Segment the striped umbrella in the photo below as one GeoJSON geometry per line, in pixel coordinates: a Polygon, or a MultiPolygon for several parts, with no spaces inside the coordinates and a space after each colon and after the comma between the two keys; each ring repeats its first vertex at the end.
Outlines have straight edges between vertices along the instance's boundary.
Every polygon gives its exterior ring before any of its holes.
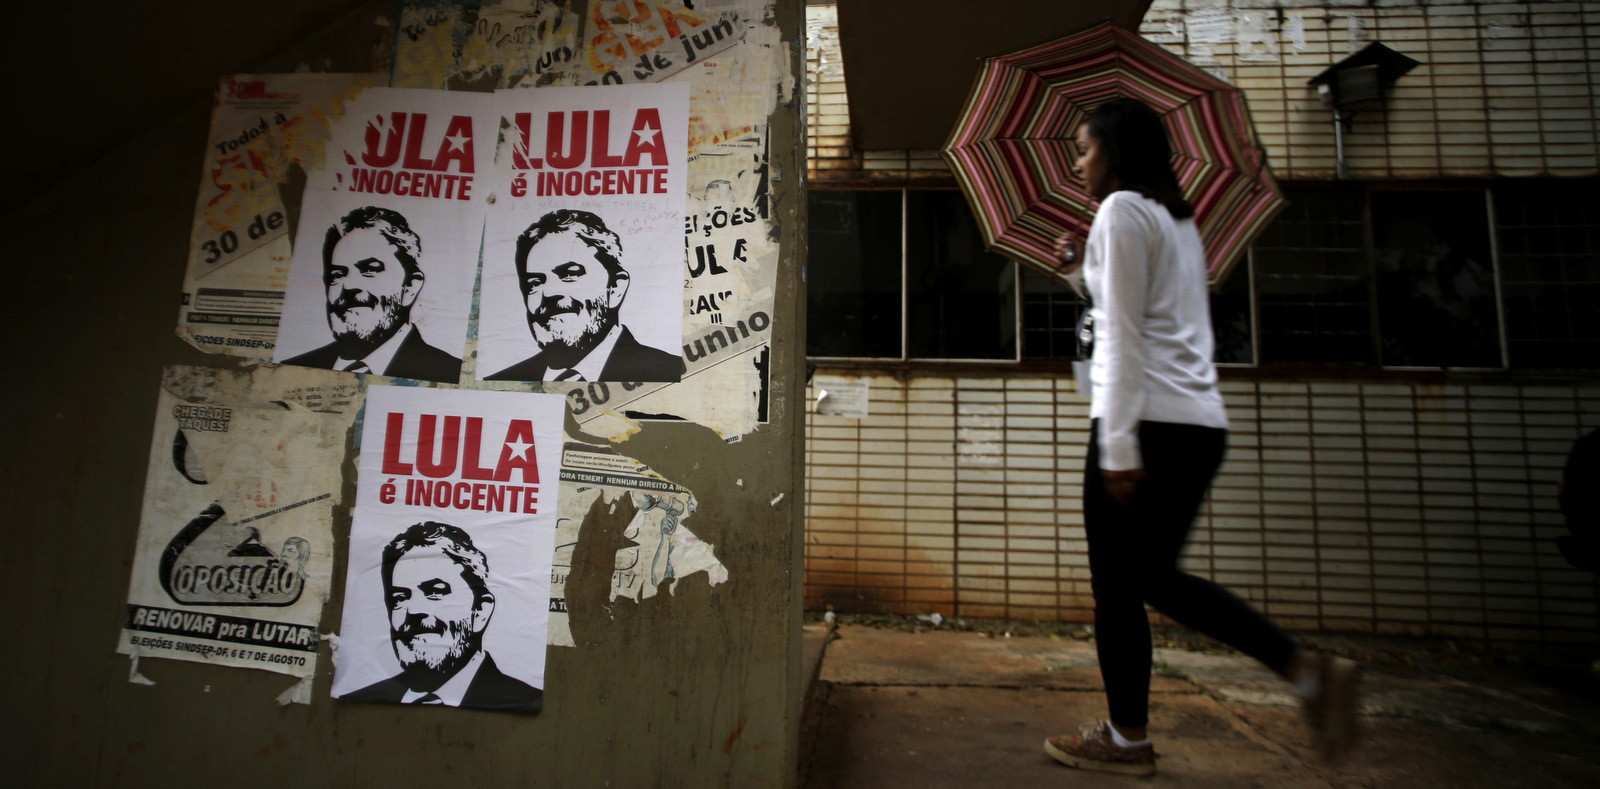
{"type": "Polygon", "coordinates": [[[1086,236],[1096,203],[1071,172],[1077,153],[1071,141],[1078,124],[1101,102],[1120,96],[1137,98],[1161,113],[1174,149],[1173,164],[1186,198],[1196,207],[1196,221],[1205,244],[1210,284],[1215,288],[1286,201],[1268,168],[1240,92],[1137,35],[1107,22],[1047,43],[986,61],[942,153],[958,178],[990,248],[1059,278],[1068,271],[1053,253],[1054,242],[1065,232],[1086,236]]]}

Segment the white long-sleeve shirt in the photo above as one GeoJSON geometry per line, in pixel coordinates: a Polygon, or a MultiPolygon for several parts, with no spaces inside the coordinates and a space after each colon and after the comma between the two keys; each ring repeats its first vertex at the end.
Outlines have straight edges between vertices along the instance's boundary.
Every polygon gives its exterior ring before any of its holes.
{"type": "Polygon", "coordinates": [[[1103,200],[1091,227],[1085,250],[1084,278],[1091,297],[1095,337],[1092,361],[1091,418],[1099,419],[1100,468],[1115,471],[1143,468],[1137,433],[1139,421],[1157,421],[1226,428],[1228,423],[1223,401],[1217,389],[1203,244],[1192,219],[1175,220],[1161,203],[1131,191],[1117,191],[1103,200]]]}

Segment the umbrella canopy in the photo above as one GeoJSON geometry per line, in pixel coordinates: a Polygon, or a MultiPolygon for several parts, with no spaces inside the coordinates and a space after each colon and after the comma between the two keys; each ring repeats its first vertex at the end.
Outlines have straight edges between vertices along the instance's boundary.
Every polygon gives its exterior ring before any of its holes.
{"type": "Polygon", "coordinates": [[[1173,166],[1186,198],[1195,206],[1197,224],[1206,248],[1209,280],[1214,288],[1286,202],[1267,166],[1239,91],[1129,31],[1105,22],[1087,30],[985,62],[943,152],[973,208],[990,248],[1059,278],[1066,273],[1052,248],[1063,232],[1086,236],[1097,203],[1071,173],[1077,154],[1071,139],[1079,123],[1101,102],[1123,95],[1141,100],[1161,114],[1174,150],[1173,166]]]}

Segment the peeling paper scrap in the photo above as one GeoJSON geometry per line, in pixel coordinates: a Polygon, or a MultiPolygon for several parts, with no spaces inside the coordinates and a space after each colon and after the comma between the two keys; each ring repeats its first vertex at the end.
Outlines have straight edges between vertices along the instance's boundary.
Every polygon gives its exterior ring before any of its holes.
{"type": "Polygon", "coordinates": [[[241,402],[263,408],[274,401],[291,402],[317,412],[354,415],[362,405],[363,386],[360,378],[306,370],[292,367],[262,366],[243,371],[206,367],[171,366],[163,370],[162,389],[180,399],[189,402],[227,407],[241,402]]]}
{"type": "Polygon", "coordinates": [[[290,704],[301,704],[310,705],[314,681],[312,677],[305,677],[285,690],[276,697],[276,701],[282,706],[286,706],[290,704]]]}
{"type": "Polygon", "coordinates": [[[962,403],[957,406],[958,417],[956,441],[957,467],[996,467],[1003,462],[1004,419],[1003,406],[984,403],[962,403]]]}
{"type": "Polygon", "coordinates": [[[658,82],[673,78],[697,62],[711,58],[742,42],[743,33],[760,19],[769,2],[742,1],[686,4],[667,0],[641,0],[628,4],[593,4],[589,14],[572,11],[568,3],[549,0],[488,0],[464,15],[460,6],[428,0],[404,0],[400,12],[400,27],[406,34],[397,37],[391,85],[398,87],[445,88],[459,86],[517,88],[658,82]]]}
{"type": "MultiPolygon", "coordinates": [[[[751,258],[748,278],[741,274],[731,294],[720,306],[740,307],[738,312],[723,311],[712,324],[705,315],[686,315],[684,357],[688,367],[683,383],[677,386],[646,385],[618,399],[615,395],[607,408],[651,414],[669,414],[707,426],[726,439],[745,435],[771,419],[768,409],[778,407],[773,396],[769,345],[772,334],[773,291],[769,282],[777,276],[778,250],[772,247],[759,259],[751,258]],[[705,396],[708,391],[720,393],[715,396],[705,396]]],[[[574,404],[575,414],[582,407],[574,404]]]]}
{"type": "MultiPolygon", "coordinates": [[[[561,67],[583,57],[585,41],[579,39],[584,21],[583,15],[566,8],[567,3],[548,0],[489,0],[477,8],[477,21],[462,38],[466,40],[458,62],[465,64],[495,64],[504,75],[506,85],[548,84],[544,78],[557,76],[561,67]]],[[[425,24],[431,16],[418,13],[416,18],[425,24]]],[[[418,7],[406,10],[422,10],[418,7]]]]}
{"type": "Polygon", "coordinates": [[[128,681],[133,684],[152,686],[158,683],[140,674],[139,669],[140,655],[137,647],[131,650],[129,655],[130,661],[128,681]]]}
{"type": "Polygon", "coordinates": [[[1221,44],[1230,43],[1235,40],[1235,23],[1233,10],[1224,8],[1218,9],[1197,9],[1190,13],[1187,20],[1188,37],[1191,43],[1210,44],[1221,44]]]}
{"type": "Polygon", "coordinates": [[[637,421],[611,410],[595,411],[590,418],[582,423],[584,432],[590,435],[601,437],[612,443],[624,442],[642,430],[642,425],[637,421]]]}
{"type": "MultiPolygon", "coordinates": [[[[736,437],[754,429],[768,396],[766,370],[769,353],[767,346],[763,344],[721,357],[721,363],[694,370],[685,377],[693,377],[693,385],[645,385],[633,393],[626,393],[604,409],[574,406],[574,415],[587,433],[620,443],[639,430],[638,420],[660,415],[685,419],[711,429],[724,438],[736,437]],[[619,412],[634,415],[625,420],[618,416],[619,412]]],[[[583,394],[592,398],[592,387],[586,387],[583,394]]],[[[577,399],[569,396],[569,405],[577,399]]]]}

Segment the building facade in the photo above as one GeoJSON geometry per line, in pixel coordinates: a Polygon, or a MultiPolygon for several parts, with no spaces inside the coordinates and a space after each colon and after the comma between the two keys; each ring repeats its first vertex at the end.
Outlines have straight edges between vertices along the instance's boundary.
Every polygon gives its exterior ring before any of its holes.
{"type": "MultiPolygon", "coordinates": [[[[1244,91],[1267,158],[1291,202],[1212,299],[1222,383],[1232,425],[1227,460],[1195,529],[1184,567],[1227,585],[1291,629],[1544,641],[1600,641],[1600,582],[1562,557],[1555,540],[1567,532],[1556,492],[1571,444],[1600,423],[1600,3],[1285,2],[1156,0],[1140,33],[1244,91]],[[1373,41],[1420,61],[1379,103],[1360,109],[1341,136],[1348,177],[1340,178],[1334,116],[1307,81],[1373,41]]],[[[1068,290],[983,250],[954,180],[936,151],[853,149],[849,130],[848,65],[840,59],[835,8],[808,6],[809,354],[813,368],[807,429],[806,604],[838,610],[1079,621],[1093,618],[1080,500],[1089,406],[1071,374],[1079,300],[1068,290]],[[866,412],[829,406],[866,389],[866,412]]]]}

